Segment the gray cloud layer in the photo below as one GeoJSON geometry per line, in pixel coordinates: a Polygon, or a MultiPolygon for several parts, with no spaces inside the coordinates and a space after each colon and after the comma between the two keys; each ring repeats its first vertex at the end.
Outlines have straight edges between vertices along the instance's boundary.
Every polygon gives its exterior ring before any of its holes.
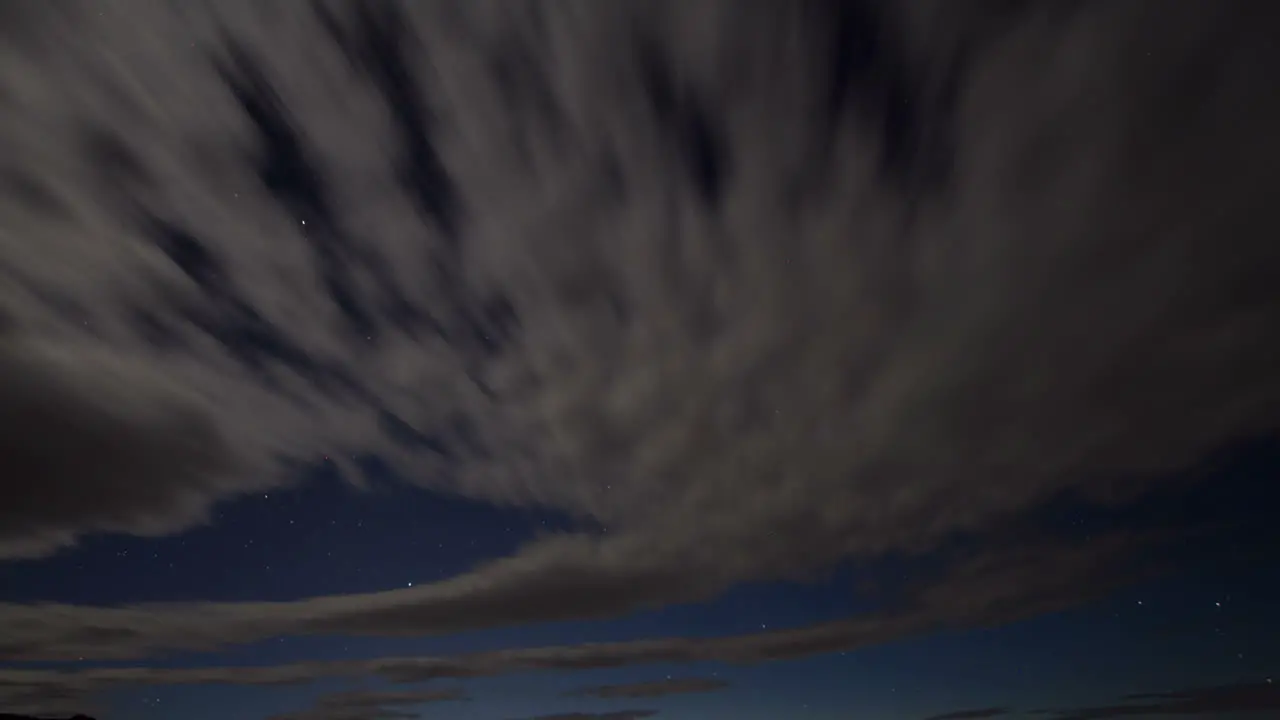
{"type": "Polygon", "coordinates": [[[1280,686],[1265,682],[1198,688],[1166,693],[1133,695],[1126,698],[1128,703],[1060,711],[1054,720],[1103,720],[1128,717],[1143,718],[1202,716],[1218,717],[1247,713],[1261,713],[1280,709],[1280,686]]]}
{"type": "Polygon", "coordinates": [[[669,695],[713,692],[730,687],[727,682],[713,678],[695,678],[668,679],[650,682],[607,685],[584,688],[570,694],[603,698],[644,698],[661,697],[669,695]]]}
{"type": "MultiPolygon", "coordinates": [[[[0,606],[0,658],[138,657],[296,633],[431,633],[571,617],[598,617],[711,596],[737,581],[785,577],[844,559],[929,551],[956,533],[985,530],[1069,492],[1098,503],[1127,503],[1171,471],[1235,437],[1277,430],[1280,303],[1274,285],[1279,107],[1274,91],[1276,9],[1253,2],[1092,3],[1049,23],[1050,8],[923,3],[870,18],[831,18],[811,2],[741,7],[740,3],[387,3],[317,12],[312,5],[31,3],[9,9],[0,62],[0,420],[0,472],[14,501],[0,504],[0,557],[40,557],[93,532],[174,533],[204,521],[212,503],[297,480],[276,462],[377,451],[422,487],[503,503],[561,509],[608,527],[608,533],[547,538],[463,576],[421,588],[289,603],[202,603],[165,607],[0,606]],[[881,23],[882,38],[865,67],[829,63],[866,22],[881,23]]],[[[775,656],[882,641],[941,625],[993,622],[1063,604],[1061,579],[1026,574],[1045,559],[1014,552],[991,567],[960,565],[975,581],[968,595],[920,594],[909,609],[772,638],[627,646],[623,657],[775,656]]],[[[1046,549],[1078,560],[1088,577],[1091,550],[1046,549]]]]}
{"type": "Polygon", "coordinates": [[[656,710],[622,710],[599,713],[581,712],[561,713],[525,718],[521,720],[640,720],[658,715],[656,710]]]}
{"type": "MultiPolygon", "coordinates": [[[[1050,716],[1055,720],[1107,720],[1111,718],[1164,718],[1202,716],[1220,717],[1260,713],[1280,708],[1280,688],[1269,680],[1261,683],[1250,683],[1194,688],[1170,692],[1134,694],[1122,698],[1122,702],[1113,705],[1054,710],[1047,709],[1030,711],[1026,714],[1050,716]]],[[[1013,712],[1005,707],[983,709],[958,711],[932,717],[927,720],[964,720],[1005,716],[1013,712]]]]}
{"type": "Polygon", "coordinates": [[[926,719],[929,720],[984,720],[988,718],[998,717],[1006,715],[1011,712],[1005,708],[984,708],[978,709],[957,711],[934,716],[926,719]]]}
{"type": "MultiPolygon", "coordinates": [[[[376,676],[392,682],[405,683],[539,671],[567,671],[648,664],[699,662],[758,663],[860,648],[943,628],[989,626],[1067,607],[1126,578],[1126,564],[1115,561],[1134,545],[1130,538],[1103,538],[1074,549],[1028,545],[1012,555],[995,549],[959,560],[947,576],[926,587],[916,589],[900,609],[821,624],[747,635],[704,639],[662,638],[610,643],[511,649],[433,658],[390,658],[345,662],[307,663],[266,667],[224,667],[185,669],[135,668],[102,668],[71,672],[35,670],[0,670],[0,702],[44,696],[87,700],[103,690],[118,686],[212,684],[278,685],[310,682],[322,678],[376,676]]],[[[595,688],[611,697],[651,697],[664,691],[710,689],[682,680],[665,683],[595,688]]]]}
{"type": "Polygon", "coordinates": [[[274,716],[268,720],[399,720],[403,718],[416,718],[420,715],[411,709],[417,706],[440,702],[466,700],[467,694],[458,687],[439,690],[388,692],[370,691],[354,691],[330,694],[321,697],[311,709],[274,716]]]}
{"type": "MultiPolygon", "coordinates": [[[[402,635],[441,633],[519,622],[560,619],[597,611],[579,597],[580,606],[555,607],[552,600],[560,594],[569,599],[586,592],[584,584],[553,583],[554,577],[477,590],[464,581],[387,592],[272,603],[188,603],[101,608],[51,604],[39,605],[0,604],[0,619],[9,632],[0,639],[0,660],[133,659],[172,650],[210,650],[271,637],[296,634],[347,634],[402,635]],[[504,608],[523,608],[521,615],[514,617],[504,608]]],[[[879,642],[937,627],[1000,623],[1071,606],[1141,576],[1132,574],[1132,556],[1152,546],[1152,537],[1121,534],[1097,535],[1088,542],[1074,545],[1051,540],[1036,542],[1024,537],[1012,549],[1000,542],[952,560],[945,574],[915,588],[894,609],[816,628],[800,645],[814,644],[811,652],[879,642]]],[[[663,583],[653,587],[638,583],[625,591],[635,596],[666,589],[663,583]]]]}

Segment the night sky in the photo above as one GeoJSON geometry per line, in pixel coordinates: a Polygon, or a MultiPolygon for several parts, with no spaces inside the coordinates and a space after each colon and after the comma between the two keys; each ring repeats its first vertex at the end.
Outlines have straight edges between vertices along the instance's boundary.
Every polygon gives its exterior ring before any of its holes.
{"type": "Polygon", "coordinates": [[[0,715],[103,720],[981,720],[986,718],[1262,720],[1280,715],[1280,138],[1280,6],[1241,0],[955,1],[796,0],[38,1],[0,0],[0,715]]]}

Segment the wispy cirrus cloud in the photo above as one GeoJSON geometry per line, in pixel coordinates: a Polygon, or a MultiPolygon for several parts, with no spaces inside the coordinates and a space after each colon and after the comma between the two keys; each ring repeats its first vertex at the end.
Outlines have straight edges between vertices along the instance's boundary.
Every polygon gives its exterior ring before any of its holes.
{"type": "MultiPolygon", "coordinates": [[[[695,639],[679,637],[488,651],[443,657],[406,657],[255,667],[218,667],[179,669],[140,666],[91,669],[69,672],[14,669],[0,671],[0,704],[7,695],[56,692],[87,698],[110,688],[125,686],[211,684],[279,685],[305,683],[324,678],[377,678],[396,683],[412,683],[539,671],[550,672],[698,662],[750,664],[798,658],[866,647],[948,628],[996,625],[1072,606],[1128,579],[1129,565],[1121,560],[1135,548],[1146,548],[1128,536],[1100,536],[1079,546],[1027,544],[1011,551],[1002,544],[953,562],[946,574],[928,585],[913,588],[900,604],[883,611],[820,624],[742,635],[695,639]]],[[[711,691],[718,683],[697,677],[662,682],[604,686],[578,691],[603,697],[652,697],[677,692],[711,691]]]]}
{"type": "MultiPolygon", "coordinates": [[[[1207,716],[1216,718],[1230,715],[1262,713],[1280,708],[1280,687],[1268,680],[1263,682],[1201,687],[1168,692],[1131,694],[1123,697],[1116,704],[1064,709],[1038,709],[1026,713],[1058,720],[1108,720],[1112,718],[1161,718],[1207,716]]],[[[1014,712],[1008,707],[991,708],[959,711],[933,716],[927,720],[967,720],[1006,716],[1014,712]]]]}
{"type": "MultiPolygon", "coordinates": [[[[1061,22],[1039,22],[1033,5],[991,32],[987,7],[894,9],[870,17],[817,15],[806,2],[742,11],[739,3],[587,3],[537,17],[502,3],[353,5],[339,10],[230,1],[181,12],[166,4],[7,8],[0,78],[0,381],[0,557],[44,557],[94,533],[175,534],[207,521],[215,503],[300,480],[278,464],[373,451],[426,489],[506,504],[555,508],[609,531],[544,538],[458,578],[411,589],[283,603],[193,603],[165,606],[0,605],[0,657],[10,661],[141,658],[293,634],[419,635],[560,619],[608,617],[671,603],[708,599],[741,581],[778,579],[844,561],[936,552],[957,536],[987,536],[1063,495],[1102,505],[1128,504],[1224,441],[1280,429],[1273,184],[1280,105],[1262,68],[1276,60],[1274,9],[1229,1],[1087,5],[1061,22]],[[887,39],[858,73],[834,62],[861,22],[887,39]],[[1185,83],[1187,73],[1231,82],[1185,83]]],[[[880,614],[778,634],[701,641],[673,640],[352,666],[402,678],[669,658],[763,660],[879,643],[944,627],[1004,622],[1068,605],[1117,583],[1101,552],[1054,546],[956,559],[949,576],[880,614]],[[1072,569],[1052,577],[1050,555],[1072,569]]],[[[92,671],[67,683],[211,675],[144,669],[92,671]]],[[[276,680],[325,671],[309,666],[260,671],[276,680]]]]}
{"type": "MultiPolygon", "coordinates": [[[[581,568],[553,566],[546,576],[487,587],[470,578],[387,592],[278,603],[188,603],[99,608],[58,605],[0,604],[0,624],[12,629],[0,642],[0,660],[136,658],[176,650],[207,650],[289,634],[338,634],[399,635],[436,634],[515,623],[589,616],[607,606],[591,591],[606,592],[620,603],[615,612],[636,607],[637,599],[668,592],[665,578],[636,578],[629,589],[616,577],[617,584],[593,589],[586,581],[604,571],[597,564],[581,568]],[[521,618],[505,614],[510,607],[523,607],[521,618]],[[568,607],[554,605],[563,597],[568,607]]],[[[1010,547],[1002,540],[949,559],[943,573],[918,586],[883,611],[784,634],[762,633],[736,647],[733,641],[675,643],[671,652],[749,653],[808,654],[879,643],[936,628],[998,624],[1072,606],[1144,575],[1134,574],[1133,557],[1151,546],[1152,538],[1128,533],[1099,535],[1080,545],[1049,539],[1018,538],[1021,544],[1010,547]]],[[[570,554],[562,551],[551,556],[562,560],[570,554]]]]}
{"type": "Polygon", "coordinates": [[[1113,705],[1060,710],[1053,720],[1107,720],[1111,718],[1133,718],[1190,717],[1198,716],[1221,717],[1231,714],[1258,713],[1280,710],[1280,687],[1270,681],[1188,689],[1179,691],[1150,694],[1137,694],[1126,696],[1124,702],[1113,705]]]}
{"type": "Polygon", "coordinates": [[[929,717],[927,720],[981,720],[1008,715],[1011,711],[1007,708],[997,707],[989,708],[955,711],[929,717]]]}
{"type": "Polygon", "coordinates": [[[691,677],[636,683],[604,685],[584,688],[568,693],[575,696],[589,696],[601,698],[642,698],[661,697],[671,695],[714,692],[728,688],[730,683],[714,678],[691,677]]]}
{"type": "Polygon", "coordinates": [[[413,709],[418,706],[442,702],[468,700],[468,695],[460,688],[448,688],[436,690],[412,691],[352,691],[328,694],[318,699],[312,708],[273,716],[270,720],[398,720],[402,718],[416,718],[421,716],[413,709]]]}
{"type": "Polygon", "coordinates": [[[579,712],[561,713],[518,719],[521,720],[640,720],[658,715],[658,710],[620,710],[596,713],[588,712],[579,712]]]}

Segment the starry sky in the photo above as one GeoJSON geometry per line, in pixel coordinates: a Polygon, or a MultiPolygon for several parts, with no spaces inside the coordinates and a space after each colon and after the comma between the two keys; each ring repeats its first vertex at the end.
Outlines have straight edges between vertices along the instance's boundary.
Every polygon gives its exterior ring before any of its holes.
{"type": "Polygon", "coordinates": [[[982,720],[986,718],[1262,720],[1280,712],[1280,411],[1280,225],[1274,209],[1280,173],[1278,8],[1242,0],[1110,0],[1106,2],[424,0],[278,1],[69,0],[0,3],[0,717],[219,720],[982,720]]]}

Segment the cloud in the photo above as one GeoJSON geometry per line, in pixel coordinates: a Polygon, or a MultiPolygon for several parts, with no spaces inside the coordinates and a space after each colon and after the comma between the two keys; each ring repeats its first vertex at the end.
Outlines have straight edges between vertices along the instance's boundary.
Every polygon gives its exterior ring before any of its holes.
{"type": "MultiPolygon", "coordinates": [[[[1269,681],[1262,683],[1248,683],[1197,688],[1171,692],[1133,694],[1125,696],[1122,703],[1112,705],[1053,710],[1048,709],[1027,711],[1032,714],[1053,716],[1054,720],[1107,720],[1111,718],[1144,717],[1161,718],[1206,715],[1216,717],[1239,713],[1257,713],[1280,708],[1280,687],[1269,681]]],[[[978,710],[962,711],[935,716],[928,720],[961,720],[1002,716],[1010,713],[1005,707],[978,710]]]]}
{"type": "MultiPolygon", "coordinates": [[[[0,642],[0,660],[114,659],[144,657],[168,651],[209,650],[284,635],[315,634],[400,636],[442,633],[514,623],[588,616],[604,607],[620,612],[653,590],[642,575],[610,579],[608,562],[579,568],[554,568],[538,577],[519,577],[505,584],[482,584],[488,573],[483,568],[474,575],[403,590],[275,603],[178,603],[101,608],[64,605],[0,604],[0,626],[11,628],[0,642]],[[578,594],[577,604],[557,607],[553,600],[578,594]],[[617,583],[593,587],[589,582],[603,579],[617,583]],[[602,601],[612,592],[616,606],[602,601]]],[[[1142,576],[1134,573],[1133,556],[1153,547],[1154,538],[1130,533],[1100,534],[1081,544],[1020,536],[1016,545],[1001,537],[984,546],[944,558],[944,573],[913,589],[885,611],[815,628],[807,634],[788,637],[771,652],[785,653],[787,644],[797,643],[802,654],[884,641],[931,628],[996,624],[1073,606],[1142,576]]],[[[554,559],[570,556],[564,549],[546,554],[554,559]]],[[[658,591],[668,587],[659,577],[658,591]]]]}
{"type": "Polygon", "coordinates": [[[397,709],[393,707],[369,707],[365,708],[344,709],[316,708],[302,711],[279,714],[271,716],[268,720],[411,720],[421,717],[420,713],[397,709]]]}
{"type": "MultiPolygon", "coordinates": [[[[24,715],[5,713],[0,713],[0,720],[50,720],[49,714],[45,714],[40,717],[35,717],[24,715]]],[[[94,719],[81,714],[77,714],[67,720],[92,720],[94,719]]]]}
{"type": "Polygon", "coordinates": [[[598,713],[588,713],[582,712],[562,713],[526,718],[522,720],[638,720],[656,716],[659,712],[655,710],[622,710],[598,713]]]}
{"type": "Polygon", "coordinates": [[[87,680],[62,673],[39,671],[18,671],[0,670],[0,708],[8,712],[46,717],[51,716],[71,716],[78,713],[92,713],[98,709],[92,684],[87,680]]]}
{"type": "MultiPolygon", "coordinates": [[[[7,629],[0,643],[0,659],[130,658],[175,649],[207,650],[279,635],[298,634],[355,634],[378,635],[436,634],[524,622],[614,615],[670,599],[673,586],[684,577],[656,560],[646,564],[618,561],[620,549],[613,543],[568,536],[549,539],[512,558],[496,561],[468,575],[412,588],[367,594],[316,598],[295,602],[179,603],[104,608],[49,604],[0,604],[0,626],[7,629]]],[[[695,591],[701,586],[693,584],[683,592],[695,591]]]]}
{"type": "Polygon", "coordinates": [[[356,691],[337,693],[322,696],[311,709],[273,716],[270,720],[395,720],[420,717],[410,708],[430,703],[470,699],[459,687],[441,690],[396,692],[356,691]]]}
{"type": "MultiPolygon", "coordinates": [[[[1065,494],[1109,505],[1137,499],[1171,472],[1234,438],[1278,429],[1276,222],[1268,189],[1280,152],[1272,130],[1280,116],[1269,78],[1275,13],[1245,2],[1088,5],[1061,22],[1038,22],[1036,7],[994,22],[987,10],[916,9],[831,19],[799,3],[742,12],[738,3],[585,3],[538,15],[503,3],[383,4],[356,10],[230,2],[179,14],[167,5],[23,7],[24,39],[0,55],[0,183],[0,371],[1,471],[18,501],[0,509],[0,557],[44,556],[94,532],[173,533],[205,521],[213,503],[298,480],[287,464],[374,451],[424,488],[507,504],[558,508],[609,530],[540,540],[473,573],[422,588],[285,603],[0,607],[0,658],[139,657],[295,633],[422,634],[573,617],[605,617],[672,602],[703,600],[740,581],[794,576],[840,560],[933,552],[959,534],[982,534],[1065,494]],[[868,22],[885,38],[862,66],[848,59],[868,22]]],[[[774,639],[664,646],[652,652],[783,655],[883,641],[940,625],[1004,621],[1078,598],[1015,554],[996,569],[974,564],[966,597],[920,594],[911,608],[774,639]],[[980,578],[1002,570],[1034,579],[1032,594],[980,578]]]]}
{"type": "Polygon", "coordinates": [[[570,694],[605,698],[644,698],[661,697],[669,695],[713,692],[730,687],[727,682],[713,678],[680,678],[638,683],[605,685],[585,688],[573,692],[570,694]]]}
{"type": "MultiPolygon", "coordinates": [[[[940,629],[989,626],[1067,607],[1131,577],[1124,555],[1143,546],[1128,536],[1101,536],[1080,545],[1027,544],[1008,554],[1005,543],[968,554],[950,564],[948,573],[926,586],[913,588],[897,607],[843,620],[766,632],[711,638],[658,638],[620,642],[497,650],[444,657],[407,657],[259,667],[162,668],[134,667],[97,668],[70,672],[13,669],[0,671],[0,704],[11,693],[62,691],[86,698],[118,686],[217,684],[277,685],[303,683],[324,678],[377,678],[395,683],[413,683],[451,678],[457,679],[539,671],[565,671],[690,662],[760,663],[862,648],[940,629]]],[[[661,694],[713,689],[706,679],[688,678],[673,681],[597,687],[582,692],[603,697],[652,697],[661,694]]]]}
{"type": "Polygon", "coordinates": [[[133,368],[89,357],[68,358],[55,351],[31,346],[18,347],[11,339],[0,336],[0,427],[6,428],[0,446],[8,477],[31,478],[6,490],[5,520],[0,531],[0,553],[24,554],[72,541],[71,525],[149,535],[170,533],[204,517],[205,498],[216,495],[214,475],[233,470],[227,446],[200,403],[178,387],[166,387],[133,368]],[[95,476],[95,482],[78,489],[34,480],[39,478],[95,476]],[[198,467],[185,487],[171,486],[166,478],[187,473],[198,467]]]}
{"type": "Polygon", "coordinates": [[[934,716],[926,720],[980,720],[1007,715],[1010,711],[1006,708],[985,708],[980,709],[957,711],[934,716]]]}
{"type": "Polygon", "coordinates": [[[1260,683],[1228,685],[1193,689],[1166,693],[1129,695],[1125,698],[1128,702],[1121,704],[1059,711],[1054,720],[1105,720],[1111,718],[1138,717],[1175,717],[1204,715],[1218,717],[1234,713],[1257,713],[1280,709],[1280,686],[1268,682],[1260,683]]]}

